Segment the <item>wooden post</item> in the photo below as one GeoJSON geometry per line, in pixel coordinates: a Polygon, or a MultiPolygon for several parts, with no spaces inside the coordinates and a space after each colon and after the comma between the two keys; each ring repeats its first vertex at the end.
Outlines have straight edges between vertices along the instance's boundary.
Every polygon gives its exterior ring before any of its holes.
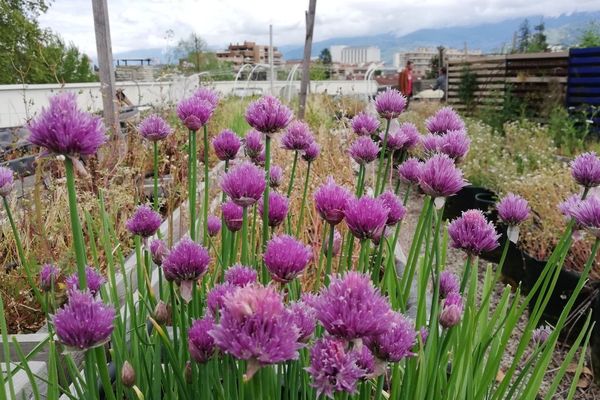
{"type": "Polygon", "coordinates": [[[120,132],[116,100],[115,75],[114,74],[110,30],[108,14],[107,0],[92,0],[94,23],[99,69],[99,73],[101,85],[101,91],[103,103],[103,115],[105,124],[112,132],[114,136],[120,132]]]}
{"type": "Polygon", "coordinates": [[[309,11],[305,14],[306,18],[306,32],[304,54],[302,68],[302,77],[299,101],[298,118],[303,119],[305,114],[306,100],[310,75],[310,62],[314,25],[316,9],[316,0],[309,0],[309,11]]]}

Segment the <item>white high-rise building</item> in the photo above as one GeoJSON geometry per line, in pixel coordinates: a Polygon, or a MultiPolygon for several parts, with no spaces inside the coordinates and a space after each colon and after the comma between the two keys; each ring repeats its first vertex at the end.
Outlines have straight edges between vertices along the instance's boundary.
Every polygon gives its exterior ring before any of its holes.
{"type": "Polygon", "coordinates": [[[358,65],[381,61],[381,53],[379,48],[374,46],[356,47],[338,45],[329,47],[332,58],[332,62],[346,64],[354,64],[358,65]]]}

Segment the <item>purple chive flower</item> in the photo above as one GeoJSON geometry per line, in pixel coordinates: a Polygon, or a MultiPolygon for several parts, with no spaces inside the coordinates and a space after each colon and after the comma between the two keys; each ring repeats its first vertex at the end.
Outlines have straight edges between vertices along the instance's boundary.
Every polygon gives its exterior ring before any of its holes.
{"type": "Polygon", "coordinates": [[[401,313],[394,312],[390,324],[385,332],[375,336],[369,337],[365,342],[368,347],[371,351],[378,359],[390,362],[397,362],[406,357],[410,357],[414,355],[412,350],[417,340],[417,333],[413,327],[413,323],[401,313]]]}
{"type": "Polygon", "coordinates": [[[310,365],[306,370],[311,376],[313,381],[311,385],[317,390],[317,396],[324,395],[330,398],[334,399],[334,392],[344,391],[352,394],[356,392],[356,383],[365,375],[364,370],[357,365],[357,360],[356,353],[347,350],[345,341],[329,337],[323,337],[315,342],[310,352],[310,365]]]}
{"type": "Polygon", "coordinates": [[[40,280],[40,287],[44,292],[48,292],[52,290],[56,285],[56,284],[60,271],[57,267],[51,264],[44,264],[41,268],[39,276],[40,280]]]}
{"type": "Polygon", "coordinates": [[[287,283],[294,279],[306,268],[312,257],[312,252],[310,246],[306,246],[291,236],[287,235],[281,235],[273,238],[267,244],[264,256],[264,262],[273,279],[278,282],[287,283]]]}
{"type": "Polygon", "coordinates": [[[163,268],[166,278],[171,281],[175,281],[180,287],[180,292],[183,299],[187,302],[191,301],[193,285],[197,282],[207,270],[210,259],[208,251],[202,246],[194,242],[188,238],[184,238],[176,245],[172,249],[163,261],[163,268]]]}
{"type": "Polygon", "coordinates": [[[207,362],[213,355],[215,348],[215,343],[213,338],[208,334],[214,327],[214,320],[210,317],[205,317],[194,322],[188,332],[188,349],[193,360],[198,363],[202,364],[207,362]]]}
{"type": "Polygon", "coordinates": [[[425,152],[429,154],[438,152],[442,138],[441,136],[434,134],[429,133],[421,137],[421,144],[425,152]]]}
{"type": "Polygon", "coordinates": [[[14,178],[12,170],[6,167],[0,167],[0,197],[7,197],[11,192],[13,188],[14,182],[14,178]]]}
{"type": "Polygon", "coordinates": [[[206,101],[210,104],[211,104],[213,108],[217,108],[219,101],[219,97],[218,93],[211,89],[204,87],[200,88],[194,92],[193,97],[206,101]]]}
{"type": "Polygon", "coordinates": [[[404,150],[409,150],[415,147],[419,142],[421,136],[416,126],[412,123],[408,122],[403,122],[400,126],[398,130],[398,134],[402,135],[404,138],[404,147],[403,145],[404,150]]]}
{"type": "MultiPolygon", "coordinates": [[[[404,148],[406,138],[402,134],[399,129],[397,129],[389,132],[386,147],[388,152],[392,153],[396,151],[400,150],[404,148]]],[[[380,136],[382,141],[384,140],[384,136],[380,136]]]]}
{"type": "Polygon", "coordinates": [[[363,345],[354,347],[351,352],[352,356],[355,357],[357,366],[362,370],[363,374],[362,379],[367,378],[374,375],[376,371],[376,361],[374,356],[370,349],[366,346],[363,345]]]}
{"type": "Polygon", "coordinates": [[[499,216],[501,220],[510,226],[515,226],[520,224],[528,217],[530,209],[527,201],[520,196],[512,193],[509,193],[497,203],[496,207],[499,216]]]}
{"type": "Polygon", "coordinates": [[[320,152],[320,147],[317,142],[312,142],[307,149],[303,152],[302,157],[306,162],[310,163],[312,162],[319,156],[320,152]]]}
{"type": "Polygon", "coordinates": [[[391,319],[391,311],[389,303],[373,285],[368,276],[355,272],[350,272],[342,277],[332,277],[329,287],[323,289],[320,295],[312,302],[317,318],[331,335],[344,339],[350,340],[382,334],[388,329],[391,319]]]}
{"type": "Polygon", "coordinates": [[[576,194],[570,196],[565,200],[558,205],[559,210],[564,216],[568,220],[574,217],[574,211],[578,206],[581,201],[581,196],[576,194]]]}
{"type": "Polygon", "coordinates": [[[227,282],[226,283],[218,284],[213,287],[207,294],[206,300],[208,309],[211,316],[217,316],[220,312],[224,304],[226,296],[232,293],[236,290],[237,286],[236,286],[227,282]]]}
{"type": "Polygon", "coordinates": [[[239,137],[232,131],[228,129],[225,129],[217,136],[212,140],[212,144],[216,154],[219,159],[224,161],[231,160],[235,159],[239,150],[241,146],[241,141],[239,137]]]}
{"type": "Polygon", "coordinates": [[[418,184],[419,180],[420,172],[421,168],[424,164],[415,158],[409,158],[398,166],[398,170],[399,178],[406,183],[413,184],[418,184]]]}
{"type": "Polygon", "coordinates": [[[314,309],[302,301],[298,301],[291,304],[288,311],[292,314],[292,318],[294,325],[299,329],[299,341],[305,343],[309,341],[313,334],[316,327],[316,321],[314,309]]]}
{"type": "Polygon", "coordinates": [[[84,293],[77,291],[73,291],[69,293],[69,299],[67,304],[57,312],[53,318],[53,322],[58,339],[61,343],[70,348],[77,350],[85,350],[99,346],[105,343],[109,340],[113,330],[113,323],[115,316],[115,312],[114,308],[94,299],[90,293],[84,293]]]}
{"type": "Polygon", "coordinates": [[[420,337],[423,344],[427,342],[427,340],[429,333],[428,328],[424,326],[419,329],[419,331],[420,337]]]}
{"type": "Polygon", "coordinates": [[[331,225],[337,225],[344,219],[344,213],[351,196],[350,192],[345,188],[337,185],[334,180],[333,177],[329,176],[326,183],[317,188],[314,194],[314,198],[317,211],[321,217],[331,225]]]}
{"type": "Polygon", "coordinates": [[[379,151],[379,146],[368,136],[362,136],[353,142],[348,151],[352,159],[357,163],[361,165],[367,164],[377,159],[379,151]]]}
{"type": "Polygon", "coordinates": [[[209,236],[213,237],[217,235],[220,231],[221,229],[221,219],[213,215],[208,216],[207,225],[207,229],[209,236]]]}
{"type": "Polygon", "coordinates": [[[235,232],[239,231],[242,227],[243,221],[243,208],[231,201],[227,201],[221,205],[221,208],[225,224],[231,232],[235,232]]]}
{"type": "Polygon", "coordinates": [[[396,118],[403,112],[406,107],[406,99],[398,90],[394,89],[390,89],[385,91],[378,94],[375,99],[374,104],[377,111],[380,116],[385,119],[390,120],[396,118]]]}
{"type": "Polygon", "coordinates": [[[453,327],[459,323],[462,317],[463,311],[463,301],[461,295],[458,293],[450,293],[444,300],[442,310],[439,317],[439,321],[443,328],[448,328],[453,327]]]}
{"type": "Polygon", "coordinates": [[[551,327],[547,325],[543,325],[533,330],[532,335],[532,340],[535,345],[540,345],[546,342],[553,331],[551,327]]]}
{"type": "Polygon", "coordinates": [[[484,252],[491,252],[499,246],[498,240],[500,236],[497,234],[493,224],[487,221],[481,210],[466,210],[462,215],[451,222],[448,227],[448,231],[451,241],[451,247],[461,249],[471,255],[478,255],[484,252]]]}
{"type": "Polygon", "coordinates": [[[300,332],[293,322],[293,316],[284,306],[281,295],[272,287],[266,287],[256,284],[238,288],[231,294],[225,297],[225,302],[222,309],[219,323],[209,333],[214,339],[216,344],[222,351],[242,360],[247,360],[247,369],[244,379],[249,380],[258,369],[265,365],[273,364],[298,358],[298,349],[303,345],[298,341],[300,332]]]}
{"type": "Polygon", "coordinates": [[[251,159],[254,159],[260,156],[264,149],[264,145],[262,141],[261,133],[253,129],[248,132],[243,140],[246,155],[251,159]]]}
{"type": "Polygon", "coordinates": [[[470,140],[465,130],[452,130],[441,136],[438,142],[438,151],[447,155],[454,160],[459,161],[463,159],[469,151],[470,145],[470,140]]]}
{"type": "Polygon", "coordinates": [[[380,126],[379,120],[374,116],[365,112],[361,112],[352,119],[351,124],[353,130],[357,135],[362,136],[368,136],[374,134],[380,126]]]}
{"type": "Polygon", "coordinates": [[[571,169],[571,173],[576,182],[582,186],[588,188],[594,187],[600,185],[600,160],[595,152],[587,152],[580,155],[573,160],[570,165],[571,169]]]}
{"type": "Polygon", "coordinates": [[[225,281],[233,285],[242,287],[257,282],[257,273],[254,268],[236,264],[225,271],[225,281]]]}
{"type": "MultiPolygon", "coordinates": [[[[341,244],[342,238],[340,232],[336,229],[334,229],[334,238],[332,250],[332,256],[336,257],[341,248],[341,244]]],[[[329,242],[327,239],[323,244],[325,254],[328,254],[328,250],[329,242]]]]}
{"type": "Polygon", "coordinates": [[[453,160],[444,154],[437,154],[426,161],[420,169],[419,176],[419,185],[424,192],[432,197],[447,197],[455,194],[468,184],[463,178],[461,170],[456,167],[453,160]]]}
{"type": "Polygon", "coordinates": [[[281,138],[282,147],[287,150],[296,151],[304,151],[314,142],[314,138],[310,130],[310,127],[304,121],[294,121],[289,124],[281,138]]]}
{"type": "Polygon", "coordinates": [[[598,238],[600,238],[600,197],[594,195],[588,196],[585,200],[581,200],[575,208],[572,211],[574,219],[579,226],[586,229],[593,235],[598,238]]]}
{"type": "Polygon", "coordinates": [[[62,93],[50,98],[50,104],[48,108],[43,108],[40,114],[27,125],[31,133],[28,139],[30,143],[46,148],[48,152],[70,156],[95,154],[100,146],[106,142],[105,128],[100,117],[93,116],[78,109],[75,93],[62,93]]]}
{"type": "Polygon", "coordinates": [[[267,135],[270,135],[286,127],[292,121],[292,111],[284,105],[276,98],[272,96],[265,96],[249,104],[245,114],[246,120],[251,127],[267,135]]]}
{"type": "Polygon", "coordinates": [[[444,134],[449,131],[456,130],[465,130],[465,124],[457,113],[450,107],[444,107],[439,110],[431,117],[426,120],[426,127],[429,132],[433,134],[444,134]]]}
{"type": "Polygon", "coordinates": [[[269,184],[271,188],[276,188],[280,186],[282,179],[283,175],[283,171],[281,167],[277,165],[273,165],[270,167],[269,178],[269,184]]]}
{"type": "Polygon", "coordinates": [[[383,192],[378,198],[383,202],[384,206],[388,208],[388,213],[386,225],[390,226],[394,225],[402,219],[405,215],[407,210],[403,205],[401,200],[395,194],[390,191],[383,192]]]}
{"type": "Polygon", "coordinates": [[[440,275],[439,282],[439,288],[440,298],[445,298],[451,293],[459,293],[460,284],[457,275],[448,271],[442,271],[440,275]]]}
{"type": "Polygon", "coordinates": [[[157,239],[153,239],[150,244],[150,251],[153,262],[158,266],[162,265],[163,259],[167,256],[168,252],[167,247],[163,240],[157,239]]]}
{"type": "Polygon", "coordinates": [[[263,166],[264,168],[266,157],[266,153],[264,149],[260,154],[255,157],[251,158],[251,162],[255,165],[262,168],[263,166]]]}
{"type": "Polygon", "coordinates": [[[244,162],[236,166],[223,176],[221,183],[222,190],[230,197],[233,202],[242,207],[247,207],[255,203],[261,198],[266,185],[265,182],[264,171],[249,162],[244,162]]]}
{"type": "Polygon", "coordinates": [[[161,117],[156,114],[152,114],[148,116],[139,124],[138,129],[140,135],[146,139],[154,142],[165,139],[172,131],[170,125],[161,117]]]}
{"type": "MultiPolygon", "coordinates": [[[[284,221],[287,216],[289,207],[289,199],[284,195],[277,192],[270,192],[269,195],[268,224],[271,227],[277,227],[284,221]]],[[[258,202],[259,215],[262,215],[263,211],[263,199],[261,198],[258,202]]]]}
{"type": "Polygon", "coordinates": [[[126,223],[126,227],[132,234],[142,236],[140,237],[146,238],[155,234],[162,223],[160,214],[155,211],[147,205],[140,205],[136,210],[132,216],[126,223]]]}
{"type": "MultiPolygon", "coordinates": [[[[99,292],[102,286],[106,281],[103,275],[102,275],[90,266],[86,266],[85,271],[86,275],[87,289],[91,295],[95,297],[99,292]]],[[[79,279],[76,273],[66,278],[66,285],[69,292],[75,291],[79,291],[79,279]]]]}
{"type": "Polygon", "coordinates": [[[380,199],[366,195],[359,198],[355,198],[350,200],[345,210],[346,223],[350,231],[357,239],[362,240],[369,239],[377,241],[382,237],[388,218],[389,210],[385,203],[380,199]]]}
{"type": "Polygon", "coordinates": [[[177,107],[177,115],[186,127],[190,130],[197,130],[208,123],[209,119],[211,118],[215,108],[210,102],[198,97],[193,96],[182,100],[177,107]]]}

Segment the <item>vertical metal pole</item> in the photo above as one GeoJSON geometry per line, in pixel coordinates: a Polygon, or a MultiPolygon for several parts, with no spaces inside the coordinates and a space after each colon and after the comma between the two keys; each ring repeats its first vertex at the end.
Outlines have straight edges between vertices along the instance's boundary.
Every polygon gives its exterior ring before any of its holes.
{"type": "Polygon", "coordinates": [[[269,54],[270,76],[270,91],[271,95],[274,95],[274,59],[273,38],[273,28],[272,24],[270,24],[269,29],[269,54]]]}
{"type": "Polygon", "coordinates": [[[116,99],[115,77],[114,73],[110,31],[108,12],[107,0],[92,0],[94,23],[101,87],[101,91],[103,103],[103,114],[105,125],[111,130],[113,135],[120,132],[116,99]]]}

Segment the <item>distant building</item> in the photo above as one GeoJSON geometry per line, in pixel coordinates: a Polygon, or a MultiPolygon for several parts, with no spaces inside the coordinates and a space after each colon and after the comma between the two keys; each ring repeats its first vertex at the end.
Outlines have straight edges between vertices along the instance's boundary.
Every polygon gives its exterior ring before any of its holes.
{"type": "MultiPolygon", "coordinates": [[[[217,58],[222,61],[231,62],[235,71],[237,71],[245,64],[250,64],[254,65],[259,64],[269,64],[269,45],[259,45],[254,42],[245,41],[240,44],[230,44],[227,50],[218,52],[216,54],[217,58]]],[[[283,58],[282,53],[278,51],[277,47],[273,47],[273,62],[275,66],[282,65],[283,63],[283,58]]]]}
{"type": "Polygon", "coordinates": [[[356,47],[338,45],[334,45],[329,48],[332,58],[332,62],[336,63],[352,65],[356,65],[372,63],[377,63],[381,61],[381,53],[379,48],[374,46],[356,47]]]}
{"type": "Polygon", "coordinates": [[[159,71],[157,67],[151,64],[156,61],[149,58],[142,59],[116,59],[115,76],[116,81],[154,81],[159,71]]]}
{"type": "MultiPolygon", "coordinates": [[[[438,50],[435,48],[419,48],[409,51],[395,53],[393,57],[393,64],[398,69],[404,68],[408,60],[413,61],[413,74],[418,77],[424,77],[431,69],[431,59],[438,54],[438,50]]],[[[448,48],[443,51],[446,59],[455,60],[467,56],[482,55],[482,50],[463,50],[448,48]]]]}

